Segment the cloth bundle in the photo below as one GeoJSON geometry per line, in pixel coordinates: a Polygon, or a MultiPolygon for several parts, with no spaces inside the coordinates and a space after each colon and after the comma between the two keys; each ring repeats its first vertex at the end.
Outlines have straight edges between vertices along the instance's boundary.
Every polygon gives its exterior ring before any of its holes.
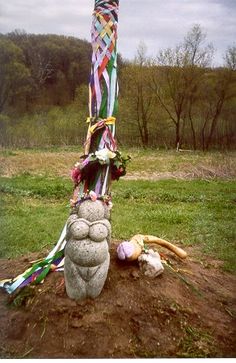
{"type": "Polygon", "coordinates": [[[151,243],[157,244],[167,248],[183,259],[187,257],[187,253],[185,251],[169,242],[157,237],[149,235],[143,235],[139,234],[132,237],[130,241],[125,241],[119,244],[117,248],[117,254],[119,259],[122,260],[133,261],[138,260],[140,268],[144,274],[150,277],[155,277],[159,275],[164,271],[164,267],[162,265],[160,256],[157,252],[153,250],[148,248],[146,244],[151,243]]]}

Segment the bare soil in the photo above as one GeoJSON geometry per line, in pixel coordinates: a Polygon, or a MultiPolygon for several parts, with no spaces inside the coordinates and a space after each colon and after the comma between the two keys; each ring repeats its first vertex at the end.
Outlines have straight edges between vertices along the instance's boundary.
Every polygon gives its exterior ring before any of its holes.
{"type": "MultiPolygon", "coordinates": [[[[100,296],[96,299],[76,302],[68,298],[65,289],[63,272],[50,273],[43,284],[27,287],[15,296],[10,296],[4,291],[0,290],[0,354],[1,358],[131,358],[170,357],[236,357],[236,298],[235,294],[236,276],[222,271],[220,262],[202,256],[199,250],[191,248],[185,249],[190,256],[185,260],[181,260],[170,252],[160,249],[163,258],[171,263],[173,270],[166,266],[163,274],[153,279],[142,274],[137,262],[122,262],[117,259],[116,250],[119,241],[113,241],[111,252],[111,263],[107,280],[100,296]]],[[[40,254],[33,254],[13,260],[1,260],[0,279],[12,277],[28,268],[31,260],[45,256],[44,252],[40,254]]]]}

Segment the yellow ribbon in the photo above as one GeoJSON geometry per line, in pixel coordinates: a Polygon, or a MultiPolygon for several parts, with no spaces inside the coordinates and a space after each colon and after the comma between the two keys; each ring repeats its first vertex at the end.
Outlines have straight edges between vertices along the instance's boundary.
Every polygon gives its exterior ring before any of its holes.
{"type": "Polygon", "coordinates": [[[86,122],[87,123],[89,123],[95,119],[95,117],[87,117],[86,122]]]}
{"type": "MultiPolygon", "coordinates": [[[[96,128],[100,125],[98,124],[102,122],[101,126],[104,125],[114,125],[116,120],[116,118],[111,116],[112,117],[109,117],[105,119],[98,120],[97,123],[90,127],[89,130],[89,131],[92,135],[96,129],[96,128]]],[[[90,120],[90,118],[87,118],[87,122],[89,122],[88,119],[90,120]]]]}

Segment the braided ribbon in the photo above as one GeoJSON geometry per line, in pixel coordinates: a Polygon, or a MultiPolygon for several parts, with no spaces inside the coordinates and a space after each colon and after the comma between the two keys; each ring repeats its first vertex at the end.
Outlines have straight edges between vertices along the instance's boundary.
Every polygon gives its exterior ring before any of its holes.
{"type": "MultiPolygon", "coordinates": [[[[108,150],[116,151],[115,132],[115,117],[117,109],[117,97],[118,93],[117,76],[117,52],[116,48],[117,32],[118,10],[119,0],[109,0],[105,1],[99,0],[95,0],[95,6],[93,14],[92,29],[91,33],[93,53],[92,58],[91,73],[89,87],[89,124],[86,143],[85,144],[85,155],[92,154],[96,150],[108,149],[108,150]]],[[[21,288],[33,282],[38,283],[44,279],[50,270],[59,270],[63,268],[64,260],[64,249],[66,242],[66,229],[67,225],[65,224],[60,237],[56,245],[46,258],[36,263],[29,269],[22,274],[13,279],[9,279],[0,281],[0,287],[4,288],[8,293],[12,293],[21,288]]],[[[89,174],[89,178],[80,185],[79,198],[83,201],[83,194],[93,190],[99,198],[108,194],[109,178],[110,172],[109,165],[104,165],[94,173],[92,169],[89,174]]],[[[83,168],[89,163],[89,157],[83,161],[83,168]]]]}
{"type": "Polygon", "coordinates": [[[118,6],[119,2],[118,0],[112,1],[107,1],[97,0],[95,3],[91,33],[92,47],[93,49],[90,82],[89,86],[90,90],[90,117],[100,118],[104,119],[113,115],[116,110],[116,103],[118,90],[117,85],[117,51],[116,46],[117,34],[118,6]]]}
{"type": "MultiPolygon", "coordinates": [[[[115,129],[115,117],[117,110],[118,85],[117,80],[117,49],[116,45],[117,37],[118,11],[119,0],[110,1],[96,0],[93,15],[91,34],[92,47],[93,51],[92,56],[91,72],[89,86],[89,117],[87,120],[89,123],[84,151],[85,155],[107,148],[116,152],[115,129]]],[[[102,167],[88,180],[84,184],[82,191],[84,193],[93,188],[100,195],[108,194],[110,176],[109,165],[106,168],[102,167]]]]}

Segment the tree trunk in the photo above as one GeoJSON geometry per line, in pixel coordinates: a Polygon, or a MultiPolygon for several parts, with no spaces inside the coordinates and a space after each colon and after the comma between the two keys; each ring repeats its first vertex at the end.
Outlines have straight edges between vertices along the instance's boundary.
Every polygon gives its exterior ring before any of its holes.
{"type": "Polygon", "coordinates": [[[205,151],[205,131],[208,120],[209,119],[206,119],[202,128],[201,133],[202,146],[202,150],[205,151]]]}
{"type": "Polygon", "coordinates": [[[149,135],[148,131],[147,124],[148,123],[144,122],[143,127],[143,143],[145,148],[147,148],[149,143],[149,135]]]}
{"type": "Polygon", "coordinates": [[[176,130],[175,128],[175,145],[177,152],[181,146],[180,139],[180,120],[176,120],[178,121],[175,123],[176,130]]]}
{"type": "Polygon", "coordinates": [[[194,152],[196,149],[196,133],[194,128],[193,121],[191,115],[189,116],[191,128],[192,134],[192,138],[194,152]]]}
{"type": "Polygon", "coordinates": [[[223,99],[219,100],[219,102],[218,102],[214,116],[212,120],[209,136],[208,136],[206,144],[206,150],[209,150],[209,147],[212,141],[213,135],[216,128],[217,122],[221,113],[224,101],[224,97],[223,99]]]}

